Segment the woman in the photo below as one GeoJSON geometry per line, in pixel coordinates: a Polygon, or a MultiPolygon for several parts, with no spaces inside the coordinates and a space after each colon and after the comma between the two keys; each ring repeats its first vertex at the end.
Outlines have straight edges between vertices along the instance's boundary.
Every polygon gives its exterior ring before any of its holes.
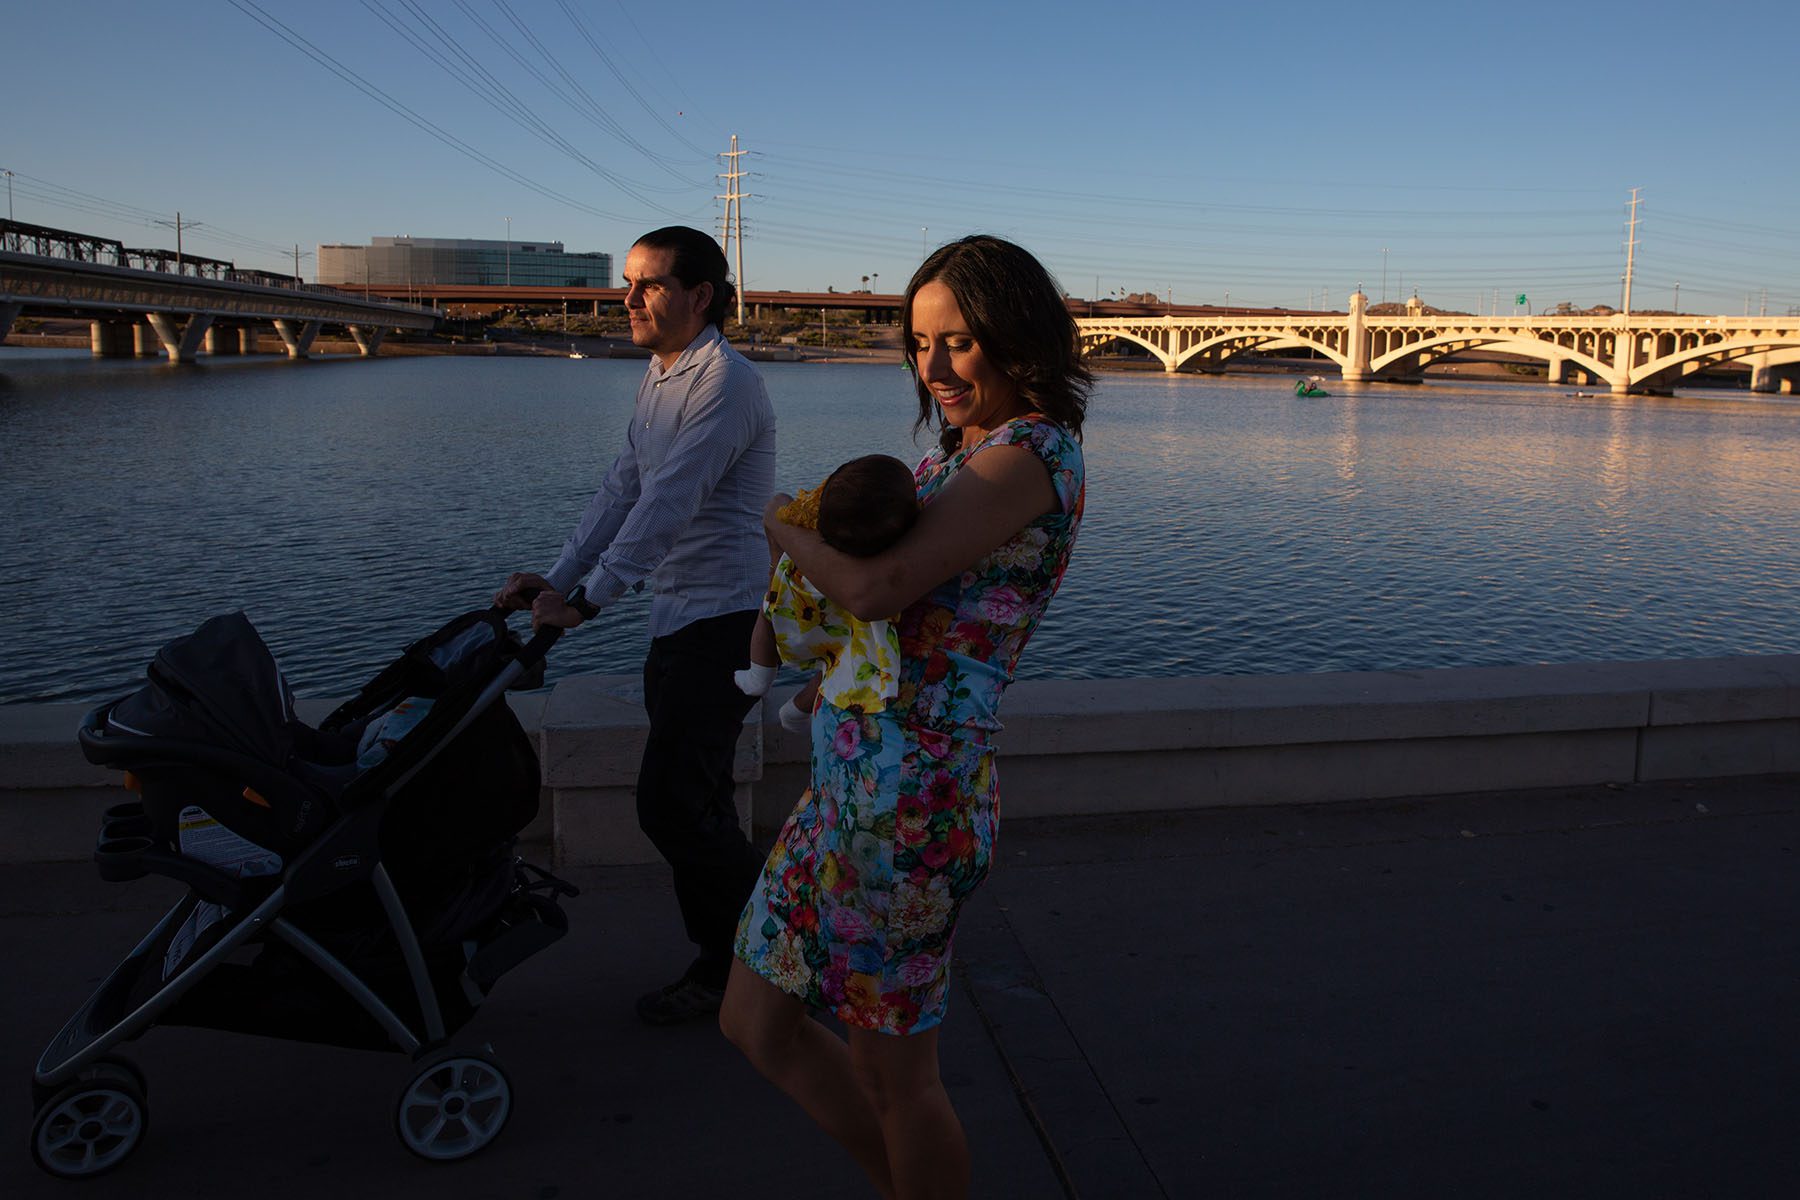
{"type": "Polygon", "coordinates": [[[1056,284],[1029,252],[995,237],[973,236],[940,248],[917,270],[904,295],[903,333],[920,400],[918,427],[935,423],[939,442],[914,472],[923,509],[914,527],[887,551],[861,559],[832,550],[814,532],[782,524],[773,515],[789,498],[775,496],[764,515],[769,538],[823,594],[865,621],[897,617],[902,657],[898,699],[876,714],[821,703],[813,717],[811,786],[785,825],[742,918],[720,1025],[756,1066],[850,1152],[884,1196],[963,1196],[968,1188],[968,1146],[938,1073],[938,1028],[947,1000],[951,939],[958,909],[987,873],[999,816],[991,736],[1001,693],[1064,571],[1083,510],[1083,464],[1078,440],[1092,378],[1078,358],[1075,326],[1056,284]],[[806,1016],[808,1006],[833,1012],[848,1028],[848,1043],[806,1016]]]}

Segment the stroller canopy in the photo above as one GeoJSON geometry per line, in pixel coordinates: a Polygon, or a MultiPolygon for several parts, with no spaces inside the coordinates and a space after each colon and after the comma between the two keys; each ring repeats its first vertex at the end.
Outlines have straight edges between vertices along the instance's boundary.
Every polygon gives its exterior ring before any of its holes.
{"type": "Polygon", "coordinates": [[[279,768],[287,762],[294,749],[294,709],[292,693],[265,643],[243,613],[237,612],[207,619],[194,633],[170,641],[157,654],[147,670],[148,684],[113,708],[108,724],[127,733],[204,742],[237,751],[279,768]]]}

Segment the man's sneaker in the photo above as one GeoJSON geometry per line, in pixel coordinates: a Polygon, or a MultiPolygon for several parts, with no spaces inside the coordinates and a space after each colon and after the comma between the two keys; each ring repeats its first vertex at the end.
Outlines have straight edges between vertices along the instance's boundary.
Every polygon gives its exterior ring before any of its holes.
{"type": "Polygon", "coordinates": [[[708,986],[685,973],[679,980],[639,997],[636,1003],[637,1014],[645,1023],[658,1026],[676,1024],[715,1014],[721,1009],[725,989],[708,986]]]}

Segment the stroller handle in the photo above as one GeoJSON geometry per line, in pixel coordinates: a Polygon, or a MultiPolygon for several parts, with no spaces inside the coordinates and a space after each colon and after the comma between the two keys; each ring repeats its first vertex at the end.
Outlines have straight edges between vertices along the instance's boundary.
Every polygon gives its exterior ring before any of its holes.
{"type": "MultiPolygon", "coordinates": [[[[538,629],[519,651],[488,684],[448,733],[439,738],[439,743],[403,773],[387,783],[385,793],[391,799],[436,756],[438,749],[450,743],[484,711],[503,696],[516,680],[540,663],[565,631],[561,627],[545,625],[538,629]]],[[[495,604],[488,611],[503,623],[512,611],[495,604]]],[[[566,600],[578,602],[584,597],[584,588],[579,585],[566,594],[566,600]]],[[[542,589],[526,589],[533,599],[542,589]]]]}
{"type": "MultiPolygon", "coordinates": [[[[560,627],[545,624],[536,630],[517,658],[522,667],[529,668],[545,658],[549,651],[566,631],[560,627]]],[[[565,601],[573,606],[585,597],[584,585],[577,585],[566,594],[565,601]]],[[[527,600],[535,599],[542,589],[525,589],[520,594],[527,600]]]]}

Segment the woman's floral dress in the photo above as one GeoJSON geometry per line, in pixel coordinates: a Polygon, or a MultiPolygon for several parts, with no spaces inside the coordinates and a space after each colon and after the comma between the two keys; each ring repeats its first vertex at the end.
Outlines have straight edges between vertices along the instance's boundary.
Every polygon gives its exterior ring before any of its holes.
{"type": "Polygon", "coordinates": [[[892,1034],[920,1033],[940,1023],[947,1001],[951,944],[958,910],[989,870],[998,823],[997,777],[991,741],[1001,694],[1064,572],[1083,512],[1084,470],[1080,446],[1062,426],[1035,414],[1006,423],[972,448],[929,453],[915,471],[920,501],[926,505],[969,458],[994,445],[1020,445],[1040,456],[1051,476],[1059,510],[1036,520],[969,569],[908,607],[895,622],[902,656],[897,698],[876,713],[821,701],[812,722],[811,785],[785,824],[742,918],[736,939],[736,956],[768,981],[855,1026],[892,1034]]]}

